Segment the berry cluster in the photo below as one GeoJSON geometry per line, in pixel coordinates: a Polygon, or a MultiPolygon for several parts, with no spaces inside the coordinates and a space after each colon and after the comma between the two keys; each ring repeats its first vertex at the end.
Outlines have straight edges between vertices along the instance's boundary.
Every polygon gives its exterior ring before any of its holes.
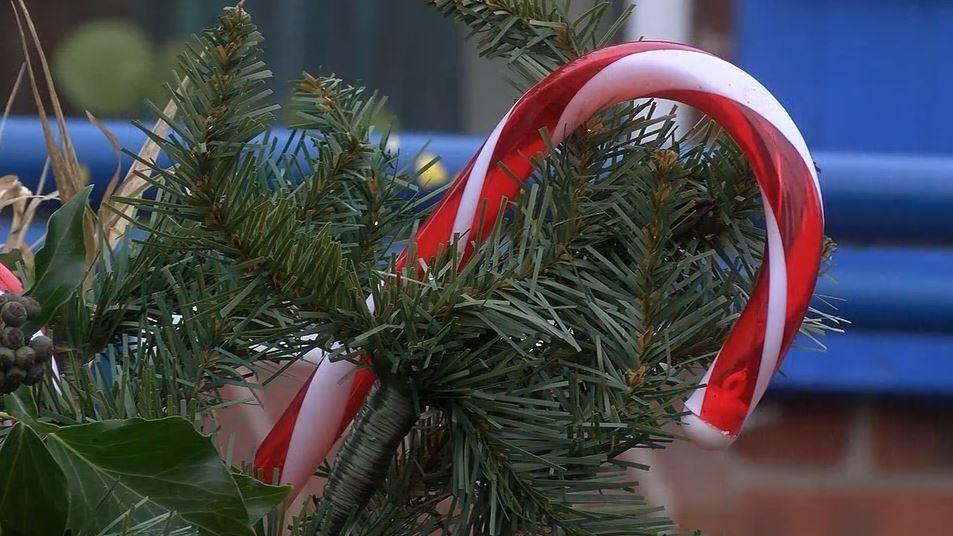
{"type": "Polygon", "coordinates": [[[39,313],[40,304],[32,298],[12,293],[0,294],[0,319],[2,326],[0,333],[0,394],[12,392],[22,384],[33,385],[43,379],[46,369],[46,364],[53,354],[53,346],[50,337],[38,336],[27,342],[27,338],[21,328],[27,319],[39,313]]]}

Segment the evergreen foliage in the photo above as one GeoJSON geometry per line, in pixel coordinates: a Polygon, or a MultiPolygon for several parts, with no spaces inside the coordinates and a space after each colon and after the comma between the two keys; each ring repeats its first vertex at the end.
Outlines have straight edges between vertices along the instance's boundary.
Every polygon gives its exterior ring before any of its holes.
{"type": "MultiPolygon", "coordinates": [[[[679,136],[671,114],[659,114],[652,102],[611,107],[537,162],[534,180],[502,212],[489,237],[463,266],[453,246],[425,269],[412,265],[397,274],[393,252],[404,244],[430,201],[413,193],[414,173],[402,170],[372,121],[384,100],[332,76],[305,76],[293,85],[291,137],[280,145],[269,133],[279,107],[270,103],[259,35],[243,8],[227,8],[216,27],[197,36],[180,58],[170,96],[179,110],[166,137],[149,132],[171,163],[143,160],[152,198],[113,198],[115,212],[125,217],[123,203],[139,210],[119,248],[103,248],[86,289],[77,283],[47,322],[65,364],[63,376],[4,398],[6,413],[21,423],[6,434],[5,449],[18,443],[46,444],[56,458],[66,457],[58,443],[100,430],[140,430],[160,419],[212,432],[225,383],[258,389],[257,380],[315,347],[372,368],[381,381],[363,413],[373,426],[383,425],[396,447],[370,453],[365,427],[355,425],[331,473],[330,489],[291,517],[294,534],[412,535],[451,534],[657,535],[679,531],[659,510],[638,493],[637,466],[621,457],[630,448],[662,448],[674,439],[682,402],[717,351],[752,286],[764,243],[757,186],[738,148],[710,123],[679,136]],[[355,481],[340,472],[371,460],[384,480],[370,489],[346,489],[355,481]],[[364,302],[374,297],[373,314],[364,302]]],[[[605,23],[606,2],[572,20],[566,1],[428,0],[434,7],[470,28],[484,56],[506,58],[520,87],[532,84],[563,63],[611,41],[625,18],[605,23]]],[[[122,533],[231,533],[226,521],[176,504],[141,500],[148,492],[104,487],[102,518],[89,525],[122,533]]],[[[275,505],[284,494],[240,475],[230,477],[203,457],[203,473],[225,494],[238,493],[258,534],[279,534],[283,524],[275,505]]],[[[119,470],[105,461],[88,469],[108,483],[119,470]]],[[[813,334],[827,329],[833,317],[817,314],[804,327],[813,334]]]]}

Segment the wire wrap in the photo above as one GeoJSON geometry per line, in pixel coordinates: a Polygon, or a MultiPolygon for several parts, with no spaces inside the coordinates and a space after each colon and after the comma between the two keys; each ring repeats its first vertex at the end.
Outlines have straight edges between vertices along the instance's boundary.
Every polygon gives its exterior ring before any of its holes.
{"type": "Polygon", "coordinates": [[[349,518],[365,505],[382,484],[399,445],[418,419],[418,414],[410,389],[386,380],[379,380],[372,387],[347,436],[332,468],[322,501],[327,509],[321,529],[322,534],[336,535],[340,532],[349,518]]]}

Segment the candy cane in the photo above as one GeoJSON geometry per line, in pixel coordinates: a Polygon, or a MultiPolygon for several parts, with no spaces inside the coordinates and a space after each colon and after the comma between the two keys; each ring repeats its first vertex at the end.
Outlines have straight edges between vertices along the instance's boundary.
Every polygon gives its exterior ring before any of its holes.
{"type": "MultiPolygon", "coordinates": [[[[515,199],[521,187],[512,176],[526,180],[533,171],[528,157],[547,149],[539,130],[546,129],[555,145],[595,113],[609,105],[638,98],[664,98],[691,105],[717,121],[739,144],[752,168],[763,197],[767,235],[764,262],[748,302],[701,383],[686,403],[687,415],[683,421],[686,436],[702,447],[717,448],[729,445],[763,395],[800,327],[818,275],[822,249],[823,215],[819,185],[806,144],[787,112],[761,84],[738,68],[708,53],[681,44],[647,41],[618,45],[596,51],[567,64],[530,89],[506,114],[414,237],[418,259],[428,261],[456,235],[462,247],[470,248],[488,233],[500,211],[502,198],[515,199]]],[[[302,402],[288,411],[262,447],[267,448],[292,436],[275,467],[285,466],[281,480],[300,486],[326,456],[328,449],[296,440],[315,428],[340,434],[352,415],[351,406],[364,395],[347,376],[354,366],[341,362],[322,365],[303,391],[302,402]],[[326,392],[316,387],[336,385],[326,392]]],[[[403,256],[398,267],[408,260],[403,256]]]]}

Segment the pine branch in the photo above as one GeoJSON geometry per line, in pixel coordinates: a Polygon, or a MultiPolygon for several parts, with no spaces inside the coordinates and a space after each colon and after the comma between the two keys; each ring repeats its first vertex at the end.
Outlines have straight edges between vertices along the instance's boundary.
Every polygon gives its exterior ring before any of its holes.
{"type": "Polygon", "coordinates": [[[263,101],[269,94],[263,82],[270,75],[260,60],[259,37],[244,10],[228,8],[221,17],[221,27],[201,35],[197,48],[182,56],[182,68],[191,83],[173,92],[173,98],[181,112],[181,122],[172,124],[177,134],[167,139],[153,138],[174,163],[172,169],[159,169],[152,165],[155,178],[145,177],[161,191],[155,200],[129,200],[155,216],[148,226],[150,246],[206,252],[227,257],[252,281],[263,277],[280,302],[295,306],[310,315],[359,306],[361,293],[353,271],[331,233],[301,222],[306,210],[284,191],[273,189],[269,174],[274,167],[272,149],[252,144],[252,139],[263,134],[276,108],[263,101]]]}
{"type": "Polygon", "coordinates": [[[332,234],[361,273],[376,265],[392,245],[407,238],[413,221],[419,217],[414,177],[397,170],[396,156],[387,149],[388,139],[386,132],[375,144],[370,141],[374,121],[385,101],[374,95],[367,95],[364,89],[346,85],[334,77],[314,77],[306,74],[304,79],[296,83],[289,107],[295,118],[291,126],[303,130],[305,136],[314,146],[314,151],[303,151],[310,177],[295,193],[298,200],[301,220],[306,223],[325,222],[331,225],[332,234]]]}
{"type": "Polygon", "coordinates": [[[440,12],[470,28],[470,36],[476,38],[480,55],[489,58],[503,57],[520,77],[522,90],[540,80],[555,69],[587,52],[608,44],[624,24],[631,10],[627,10],[602,32],[602,22],[611,2],[598,2],[593,8],[573,19],[569,12],[570,2],[555,0],[423,0],[440,12]]]}
{"type": "Polygon", "coordinates": [[[331,336],[321,330],[323,313],[341,307],[363,307],[363,293],[326,226],[303,226],[293,215],[299,212],[292,196],[268,186],[276,158],[270,148],[251,142],[265,130],[274,107],[263,101],[268,94],[262,82],[269,75],[260,61],[259,36],[243,10],[225,9],[218,28],[205,32],[181,58],[182,70],[191,82],[170,92],[180,112],[177,122],[168,121],[175,133],[167,139],[148,133],[174,164],[162,169],[153,161],[143,162],[152,173],[142,176],[159,191],[155,199],[126,200],[152,214],[150,220],[131,222],[149,233],[141,243],[129,240],[99,262],[92,290],[68,303],[56,325],[65,353],[77,367],[69,376],[76,384],[63,399],[54,396],[47,402],[56,408],[65,403],[73,409],[63,414],[79,420],[129,416],[130,410],[152,414],[188,406],[195,413],[216,405],[216,389],[224,382],[245,382],[240,371],[254,368],[257,359],[293,359],[331,336]],[[100,370],[104,359],[114,368],[109,375],[100,370]],[[317,341],[301,342],[306,335],[317,335],[317,341]],[[114,393],[124,405],[110,404],[114,393]]]}

